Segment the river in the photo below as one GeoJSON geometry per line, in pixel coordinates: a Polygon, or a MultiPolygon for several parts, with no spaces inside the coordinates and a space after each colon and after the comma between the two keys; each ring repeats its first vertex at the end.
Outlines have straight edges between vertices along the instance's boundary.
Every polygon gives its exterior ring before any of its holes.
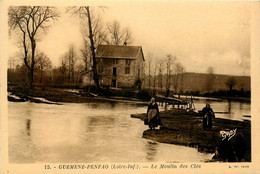
{"type": "Polygon", "coordinates": [[[235,101],[231,101],[223,100],[225,101],[219,100],[205,100],[201,99],[203,100],[197,100],[193,101],[195,102],[196,111],[201,110],[205,107],[205,103],[208,102],[216,114],[215,114],[217,118],[221,118],[235,120],[244,121],[242,120],[247,120],[251,121],[251,107],[250,103],[241,102],[235,101]]]}
{"type": "MultiPolygon", "coordinates": [[[[201,162],[211,159],[213,154],[207,153],[200,153],[197,149],[183,146],[160,143],[155,142],[142,138],[143,131],[148,128],[138,119],[131,118],[129,114],[142,113],[146,112],[146,106],[138,106],[127,103],[82,103],[78,104],[70,103],[62,103],[62,105],[43,104],[39,103],[21,102],[8,102],[9,134],[9,161],[12,163],[20,163],[55,162],[63,163],[74,162],[80,163],[101,162],[201,162]]],[[[237,108],[237,103],[231,102],[231,106],[236,108],[230,110],[232,114],[220,114],[215,117],[227,117],[227,119],[241,119],[250,112],[250,104],[243,104],[237,108]],[[238,113],[243,116],[235,116],[238,113]]],[[[212,107],[224,112],[227,108],[225,103],[213,102],[212,107]]],[[[196,101],[198,106],[197,109],[205,105],[205,101],[196,101]]]]}

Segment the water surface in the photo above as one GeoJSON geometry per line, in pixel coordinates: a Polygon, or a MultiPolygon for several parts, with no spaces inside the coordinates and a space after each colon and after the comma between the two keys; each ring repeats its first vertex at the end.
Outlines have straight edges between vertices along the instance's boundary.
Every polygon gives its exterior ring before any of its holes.
{"type": "Polygon", "coordinates": [[[142,138],[143,131],[148,128],[138,119],[131,118],[129,114],[142,113],[146,112],[146,107],[129,104],[111,103],[83,103],[79,104],[63,103],[63,105],[58,105],[44,104],[25,102],[8,102],[9,114],[9,159],[11,163],[57,162],[61,163],[74,162],[90,163],[91,162],[195,162],[204,161],[212,158],[212,154],[198,152],[196,148],[160,143],[155,142],[142,138]]]}

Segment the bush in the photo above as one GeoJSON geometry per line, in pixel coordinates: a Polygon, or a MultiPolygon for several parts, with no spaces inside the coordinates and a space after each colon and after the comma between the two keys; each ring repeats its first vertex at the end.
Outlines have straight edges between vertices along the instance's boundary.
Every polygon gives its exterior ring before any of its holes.
{"type": "Polygon", "coordinates": [[[150,100],[151,97],[148,91],[144,90],[140,90],[142,91],[138,92],[138,98],[141,99],[146,100],[150,100]]]}

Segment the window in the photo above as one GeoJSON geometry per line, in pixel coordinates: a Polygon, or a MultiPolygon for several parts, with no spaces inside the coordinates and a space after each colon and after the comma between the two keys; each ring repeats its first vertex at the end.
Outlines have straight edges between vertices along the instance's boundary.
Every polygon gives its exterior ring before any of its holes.
{"type": "Polygon", "coordinates": [[[103,72],[103,66],[99,66],[98,68],[98,72],[101,73],[103,72]]]}
{"type": "Polygon", "coordinates": [[[130,74],[130,67],[126,67],[125,70],[125,74],[130,74]]]}
{"type": "Polygon", "coordinates": [[[110,62],[110,60],[108,59],[103,59],[103,63],[105,64],[109,64],[110,62]]]}
{"type": "Polygon", "coordinates": [[[130,66],[130,60],[128,59],[126,59],[126,65],[129,66],[130,66]]]}
{"type": "Polygon", "coordinates": [[[118,59],[113,59],[113,64],[118,64],[118,59]]]}
{"type": "Polygon", "coordinates": [[[125,74],[130,74],[130,59],[126,59],[126,65],[125,70],[125,74]]]}
{"type": "Polygon", "coordinates": [[[117,75],[117,71],[116,67],[113,67],[113,76],[116,76],[117,75]]]}

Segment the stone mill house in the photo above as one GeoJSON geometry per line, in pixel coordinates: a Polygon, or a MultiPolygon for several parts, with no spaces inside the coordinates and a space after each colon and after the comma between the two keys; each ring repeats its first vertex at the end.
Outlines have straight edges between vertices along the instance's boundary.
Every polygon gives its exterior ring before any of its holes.
{"type": "Polygon", "coordinates": [[[124,87],[140,87],[144,80],[144,61],[145,61],[143,53],[141,46],[135,46],[113,45],[98,45],[96,52],[97,72],[99,77],[100,85],[103,86],[119,88],[124,87]]]}

